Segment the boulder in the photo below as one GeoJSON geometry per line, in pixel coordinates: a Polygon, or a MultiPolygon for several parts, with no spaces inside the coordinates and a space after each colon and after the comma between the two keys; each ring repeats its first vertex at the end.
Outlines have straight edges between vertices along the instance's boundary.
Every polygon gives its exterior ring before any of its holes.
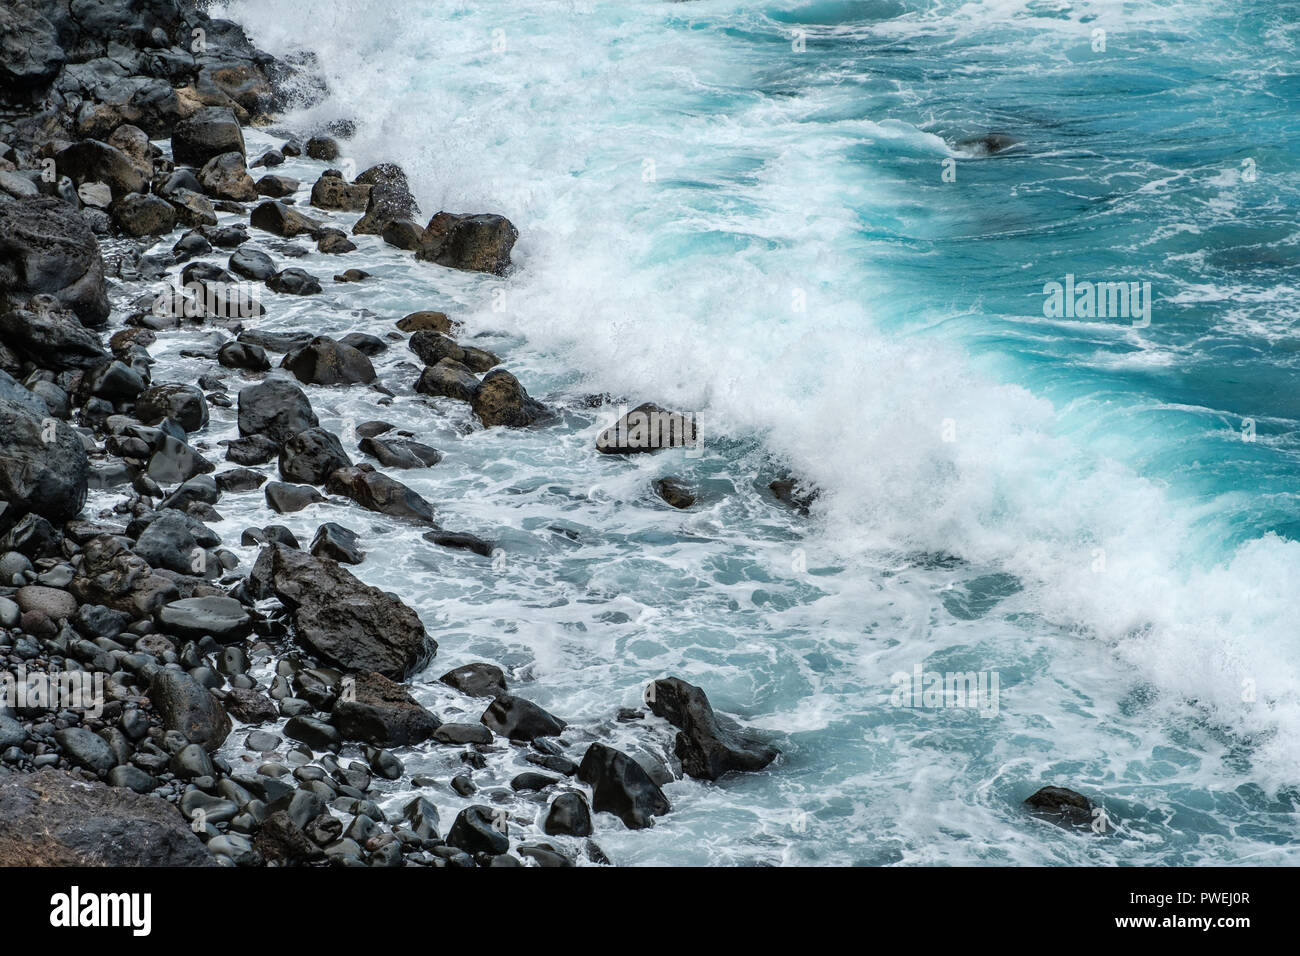
{"type": "Polygon", "coordinates": [[[58,199],[44,197],[0,203],[0,296],[25,301],[35,294],[53,295],[62,307],[71,310],[85,325],[100,325],[108,318],[109,306],[99,245],[89,225],[74,209],[58,199]]]}
{"type": "Polygon", "coordinates": [[[274,511],[281,514],[294,513],[316,503],[323,503],[327,501],[316,489],[308,485],[296,485],[279,482],[268,482],[264,489],[265,498],[269,507],[274,511]]]}
{"type": "Polygon", "coordinates": [[[399,517],[405,517],[432,523],[434,519],[433,507],[417,493],[400,482],[372,469],[368,464],[337,469],[328,477],[326,484],[327,492],[346,496],[368,510],[399,517]]]}
{"type": "Polygon", "coordinates": [[[347,564],[361,564],[364,560],[364,553],[360,548],[357,534],[342,526],[332,522],[326,522],[319,527],[309,546],[310,553],[319,557],[323,557],[347,564]]]}
{"type": "Polygon", "coordinates": [[[177,164],[201,167],[214,157],[225,153],[236,152],[242,156],[247,155],[241,128],[232,110],[221,107],[204,107],[175,125],[171,138],[173,158],[177,164]]]}
{"type": "Polygon", "coordinates": [[[138,193],[130,193],[115,201],[110,210],[114,220],[123,233],[137,237],[165,234],[175,228],[178,214],[172,204],[158,196],[138,193]]]}
{"type": "MultiPolygon", "coordinates": [[[[84,326],[72,312],[54,308],[24,308],[9,310],[0,315],[0,338],[17,356],[41,367],[61,371],[94,369],[107,363],[110,357],[98,335],[84,326]]],[[[41,297],[32,304],[51,305],[53,301],[41,297]]]]}
{"type": "Polygon", "coordinates": [[[45,89],[53,82],[67,61],[67,55],[59,42],[58,31],[36,6],[22,3],[12,3],[0,8],[0,85],[7,93],[28,94],[45,89]]]}
{"type": "Polygon", "coordinates": [[[522,385],[510,372],[497,368],[483,377],[471,400],[473,411],[485,427],[501,426],[512,427],[525,427],[547,421],[553,417],[552,413],[543,405],[530,397],[522,385]]]}
{"type": "Polygon", "coordinates": [[[675,751],[686,774],[697,779],[716,780],[729,771],[757,772],[776,759],[778,751],[743,734],[734,721],[715,714],[704,691],[699,687],[673,677],[655,681],[647,698],[651,710],[679,729],[675,743],[675,751]]]}
{"type": "Polygon", "coordinates": [[[337,563],[278,545],[271,545],[262,551],[253,575],[262,574],[273,592],[289,611],[293,622],[293,638],[298,644],[332,664],[348,670],[374,672],[394,680],[404,680],[427,663],[436,651],[436,643],[429,638],[417,614],[401,601],[376,588],[365,585],[337,563]]]}
{"type": "Polygon", "coordinates": [[[637,762],[622,752],[600,743],[593,743],[588,749],[579,767],[578,776],[580,780],[590,785],[593,792],[592,807],[597,812],[611,812],[620,818],[629,828],[636,829],[648,827],[654,823],[652,817],[669,813],[671,806],[666,796],[637,762]]]}
{"type": "Polygon", "coordinates": [[[282,361],[281,366],[289,370],[302,382],[321,385],[349,384],[366,384],[373,381],[376,376],[372,363],[362,352],[326,336],[318,336],[305,346],[288,353],[282,361]]]}
{"type": "Polygon", "coordinates": [[[345,691],[333,705],[332,722],[346,740],[355,740],[383,747],[414,744],[429,739],[441,724],[440,720],[416,702],[402,686],[379,674],[370,673],[356,676],[350,696],[345,691]]]}
{"type": "Polygon", "coordinates": [[[416,384],[416,390],[421,393],[437,397],[446,397],[471,403],[480,386],[480,382],[468,368],[461,363],[449,358],[440,361],[435,365],[425,368],[416,384]]]}
{"type": "Polygon", "coordinates": [[[494,699],[480,718],[481,722],[492,731],[513,740],[530,741],[539,737],[560,735],[566,727],[566,723],[530,701],[508,694],[502,694],[494,699]]]}
{"type": "Polygon", "coordinates": [[[89,465],[85,448],[79,436],[66,423],[50,418],[38,418],[22,406],[0,398],[0,500],[8,504],[0,516],[8,524],[30,512],[57,523],[75,518],[84,506],[88,489],[89,465]]]}
{"type": "Polygon", "coordinates": [[[213,157],[204,164],[198,176],[199,181],[205,193],[212,197],[239,202],[249,202],[258,198],[259,193],[246,168],[244,155],[240,152],[226,152],[213,157]]]}
{"type": "Polygon", "coordinates": [[[318,425],[318,420],[306,395],[296,384],[283,379],[269,379],[263,382],[245,387],[238,395],[238,428],[242,436],[264,436],[281,445],[301,432],[318,425]]]}
{"type": "Polygon", "coordinates": [[[698,432],[693,416],[666,410],[652,403],[644,403],[619,418],[617,422],[600,433],[596,441],[597,451],[603,454],[624,454],[647,453],[674,447],[698,447],[698,432]]]}
{"type": "Polygon", "coordinates": [[[310,205],[329,210],[364,211],[367,207],[372,186],[349,184],[336,170],[329,170],[324,173],[313,186],[310,199],[310,205]]]}
{"type": "Polygon", "coordinates": [[[581,793],[569,792],[558,795],[551,803],[542,824],[543,832],[549,835],[557,835],[581,837],[590,836],[593,832],[590,810],[586,800],[581,793]]]}
{"type": "Polygon", "coordinates": [[[323,428],[315,427],[304,430],[286,442],[280,451],[279,468],[281,476],[286,481],[317,485],[324,484],[330,474],[341,468],[351,467],[352,463],[337,436],[323,428]]]}
{"type": "Polygon", "coordinates": [[[287,268],[272,275],[265,280],[266,284],[271,290],[281,294],[302,295],[310,295],[319,294],[322,290],[319,280],[302,269],[296,268],[287,268]]]}
{"type": "Polygon", "coordinates": [[[414,199],[408,188],[404,184],[388,183],[374,183],[369,191],[364,214],[353,226],[352,231],[354,235],[366,234],[375,235],[382,235],[391,224],[399,222],[409,222],[419,211],[414,199]]]}
{"type": "Polygon", "coordinates": [[[481,805],[474,805],[461,810],[446,835],[446,843],[470,854],[482,853],[501,854],[509,850],[508,828],[505,811],[481,805]]]}
{"type": "Polygon", "coordinates": [[[238,601],[230,597],[206,596],[179,600],[162,606],[158,612],[158,622],[165,632],[185,640],[200,640],[208,635],[219,644],[227,645],[240,642],[252,632],[253,620],[246,608],[238,601]]]}
{"type": "Polygon", "coordinates": [[[395,324],[400,331],[408,333],[414,333],[419,331],[428,330],[439,332],[446,334],[452,332],[452,324],[448,316],[442,312],[425,310],[411,313],[405,316],[395,324]]]}
{"type": "Polygon", "coordinates": [[[485,662],[476,662],[456,668],[442,675],[438,680],[467,695],[475,697],[498,697],[506,694],[508,690],[504,674],[499,667],[485,662]]]}
{"type": "Polygon", "coordinates": [[[1062,826],[1068,827],[1092,825],[1094,817],[1094,804],[1089,798],[1075,791],[1063,787],[1050,786],[1039,789],[1023,802],[1034,813],[1062,826]]]}
{"type": "Polygon", "coordinates": [[[85,781],[59,771],[48,769],[32,774],[0,776],[0,866],[54,867],[65,866],[212,866],[216,862],[175,808],[164,801],[127,790],[85,781]]]}
{"type": "Polygon", "coordinates": [[[276,273],[275,264],[269,255],[252,247],[242,246],[230,256],[228,263],[230,271],[250,280],[259,281],[265,281],[276,273]]]}
{"type": "Polygon", "coordinates": [[[442,454],[431,447],[410,439],[373,437],[361,439],[359,446],[361,451],[374,457],[385,467],[406,468],[430,467],[442,460],[442,454]]]}
{"type": "Polygon", "coordinates": [[[164,667],[157,670],[150,681],[148,695],[166,730],[179,731],[189,742],[198,744],[211,753],[218,749],[230,732],[232,725],[222,705],[203,684],[186,672],[175,667],[164,667]]]}
{"type": "Polygon", "coordinates": [[[65,147],[54,156],[57,172],[61,175],[69,177],[77,187],[89,183],[102,183],[108,187],[113,199],[119,199],[130,193],[142,193],[148,190],[148,176],[124,152],[106,143],[96,140],[85,140],[65,147]]]}
{"type": "Polygon", "coordinates": [[[196,386],[173,383],[163,383],[146,388],[136,399],[135,412],[138,419],[146,425],[154,425],[165,419],[172,419],[187,432],[197,431],[208,425],[209,415],[207,401],[201,389],[196,386]]]}
{"type": "Polygon", "coordinates": [[[284,238],[290,238],[302,234],[315,235],[324,225],[277,201],[270,200],[257,205],[250,215],[250,225],[284,238]]]}
{"type": "Polygon", "coordinates": [[[425,229],[416,252],[418,259],[461,270],[487,272],[503,276],[510,263],[510,254],[519,232],[505,217],[490,214],[458,215],[443,211],[432,217],[425,229]]]}
{"type": "Polygon", "coordinates": [[[486,372],[500,363],[500,359],[492,353],[480,349],[462,347],[447,335],[431,330],[417,331],[408,342],[409,348],[418,355],[427,366],[432,366],[444,359],[450,359],[464,365],[472,371],[478,373],[486,372]]]}

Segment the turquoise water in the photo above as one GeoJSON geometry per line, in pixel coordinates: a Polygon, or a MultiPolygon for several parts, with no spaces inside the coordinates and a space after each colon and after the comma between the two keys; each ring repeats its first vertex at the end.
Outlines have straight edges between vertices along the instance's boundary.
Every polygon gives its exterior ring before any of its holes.
{"type": "MultiPolygon", "coordinates": [[[[533,394],[568,408],[560,425],[540,432],[472,432],[459,409],[427,410],[393,357],[379,364],[399,401],[382,412],[448,452],[442,466],[403,476],[458,526],[498,539],[509,556],[503,572],[437,551],[400,527],[363,519],[382,543],[358,572],[410,599],[442,645],[430,677],[466,660],[493,659],[510,668],[522,692],[574,722],[576,731],[655,754],[672,745],[663,725],[613,722],[649,679],[672,672],[704,686],[716,704],[771,736],[785,756],[765,772],[712,785],[680,780],[665,788],[676,809],[645,833],[603,819],[596,839],[620,863],[1295,863],[1300,750],[1297,460],[1296,333],[1300,4],[1286,3],[667,3],[342,3],[260,1],[226,7],[270,51],[316,50],[335,96],[293,120],[357,117],[349,160],[402,162],[425,209],[505,213],[522,231],[508,280],[447,273],[366,241],[352,263],[386,278],[382,292],[341,286],[321,302],[272,310],[271,323],[374,331],[348,311],[362,306],[389,320],[415,308],[444,308],[501,353],[533,394]],[[590,391],[698,411],[707,453],[610,462],[594,455],[594,436],[614,415],[573,404],[590,391]],[[998,712],[893,706],[891,675],[916,668],[998,674],[998,712]],[[1044,285],[1081,280],[1151,284],[1151,320],[1045,317],[1044,285]],[[1067,833],[1023,817],[1018,801],[1048,783],[1075,786],[1107,806],[1107,833],[1067,833]],[[807,520],[772,503],[764,485],[790,467],[823,491],[807,520]],[[651,479],[673,473],[703,489],[695,510],[671,513],[648,490],[651,479]],[[960,144],[993,131],[1020,142],[990,156],[960,144]]],[[[363,394],[313,394],[325,425],[377,417],[363,394]]],[[[438,711],[463,705],[425,684],[419,690],[438,711]]]]}

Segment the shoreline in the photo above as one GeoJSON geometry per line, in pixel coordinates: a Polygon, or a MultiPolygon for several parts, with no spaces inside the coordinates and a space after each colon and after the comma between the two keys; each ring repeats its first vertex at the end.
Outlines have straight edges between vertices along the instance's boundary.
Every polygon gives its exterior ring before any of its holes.
{"type": "MultiPolygon", "coordinates": [[[[480,720],[445,723],[413,698],[404,683],[435,664],[436,640],[401,597],[364,584],[347,568],[364,560],[365,542],[345,524],[370,511],[422,525],[429,543],[494,559],[493,542],[438,527],[432,505],[394,476],[403,468],[436,467],[441,453],[381,421],[358,423],[347,444],[319,424],[312,402],[322,388],[372,388],[377,416],[393,394],[370,359],[403,344],[422,367],[414,386],[429,402],[464,402],[482,428],[545,428],[557,412],[535,399],[495,354],[457,340],[455,319],[433,310],[379,318],[341,338],[258,331],[282,295],[318,295],[330,280],[291,266],[288,242],[338,256],[337,281],[378,282],[346,269],[354,235],[376,235],[435,270],[454,269],[506,276],[517,229],[495,213],[436,213],[424,225],[401,168],[383,162],[350,178],[328,168],[341,152],[327,129],[255,157],[245,148],[246,129],[271,126],[286,83],[306,75],[253,49],[239,28],[192,13],[173,22],[138,24],[140,68],[97,90],[121,103],[82,98],[70,129],[55,122],[72,105],[58,84],[107,64],[62,50],[69,29],[80,50],[95,43],[77,26],[27,18],[32,41],[24,81],[34,102],[52,89],[59,106],[12,121],[5,156],[0,221],[4,263],[41,261],[45,269],[7,272],[0,330],[0,412],[16,442],[0,451],[8,505],[0,515],[0,621],[7,666],[108,675],[108,698],[99,717],[29,705],[0,720],[0,806],[35,792],[51,814],[75,782],[103,782],[73,815],[47,822],[45,843],[28,842],[0,812],[0,862],[429,866],[605,864],[592,815],[609,813],[614,825],[641,829],[672,809],[659,786],[681,775],[707,780],[769,766],[778,752],[714,714],[704,690],[671,677],[648,685],[644,710],[619,712],[621,722],[656,714],[673,726],[676,766],[643,764],[510,691],[504,671],[489,661],[463,665],[439,677],[480,720]],[[546,812],[538,829],[485,799],[440,822],[438,795],[474,793],[473,772],[514,748],[537,768],[510,781],[515,794],[539,794],[546,812]],[[410,781],[428,795],[385,813],[380,780],[404,779],[405,769],[390,749],[427,741],[457,751],[464,769],[448,779],[410,781]],[[186,357],[210,363],[197,385],[172,381],[148,348],[195,318],[221,336],[221,345],[186,357]],[[255,564],[244,566],[211,529],[223,496],[264,495],[271,524],[245,530],[240,545],[262,547],[255,564]],[[189,316],[141,300],[126,316],[111,307],[104,273],[129,287],[180,278],[191,291],[189,316]],[[349,504],[304,547],[273,517],[326,499],[349,504]],[[240,437],[218,454],[203,440],[214,408],[237,410],[240,437]],[[91,838],[110,817],[139,828],[139,841],[109,851],[91,838]],[[307,185],[276,174],[286,157],[319,162],[309,198],[292,201],[307,185]],[[87,486],[127,495],[95,520],[85,517],[87,486]],[[170,42],[204,30],[204,49],[191,74],[170,42]],[[218,753],[231,736],[234,718],[248,750],[240,766],[218,753]],[[141,254],[165,237],[177,241],[168,260],[141,254]],[[231,283],[245,295],[229,315],[231,283]],[[99,239],[121,250],[105,262],[99,239]],[[350,230],[331,225],[357,213],[350,230]]],[[[644,403],[611,421],[591,454],[633,454],[695,442],[695,418],[644,403]]],[[[655,492],[673,507],[689,507],[690,488],[661,481],[655,492]]],[[[787,479],[772,491],[805,513],[809,498],[787,479]]]]}

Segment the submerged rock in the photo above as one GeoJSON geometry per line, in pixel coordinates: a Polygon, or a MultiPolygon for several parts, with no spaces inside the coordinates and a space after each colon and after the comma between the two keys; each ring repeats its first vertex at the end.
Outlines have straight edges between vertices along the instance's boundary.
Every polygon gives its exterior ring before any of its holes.
{"type": "Polygon", "coordinates": [[[593,743],[584,756],[578,771],[578,778],[593,788],[592,808],[597,812],[610,812],[616,815],[631,829],[644,828],[653,825],[653,816],[666,814],[672,809],[668,799],[640,765],[624,753],[600,743],[593,743]]]}
{"type": "Polygon", "coordinates": [[[400,517],[414,518],[420,521],[431,522],[435,519],[432,506],[417,493],[405,485],[363,464],[339,469],[330,475],[326,483],[326,488],[330,493],[346,496],[368,510],[400,517]]]}
{"type": "Polygon", "coordinates": [[[1041,788],[1023,802],[1033,812],[1063,826],[1087,826],[1093,822],[1095,804],[1085,796],[1067,788],[1049,786],[1041,788]]]}
{"type": "Polygon", "coordinates": [[[676,678],[655,680],[647,697],[652,711],[680,729],[675,742],[675,751],[686,774],[698,779],[715,780],[730,771],[757,771],[770,764],[779,753],[776,749],[744,736],[734,722],[715,714],[704,691],[699,687],[676,678]]]}

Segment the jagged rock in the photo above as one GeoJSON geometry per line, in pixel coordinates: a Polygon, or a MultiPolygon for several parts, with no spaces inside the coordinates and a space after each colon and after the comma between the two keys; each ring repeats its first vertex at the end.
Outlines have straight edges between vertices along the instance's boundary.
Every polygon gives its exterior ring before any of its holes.
{"type": "Polygon", "coordinates": [[[258,205],[250,215],[250,223],[253,227],[267,231],[284,238],[290,238],[302,234],[316,235],[323,226],[321,222],[312,219],[293,209],[277,201],[267,201],[258,205]]]}
{"type": "Polygon", "coordinates": [[[350,467],[352,463],[343,448],[337,436],[323,428],[315,427],[303,431],[286,442],[280,451],[279,468],[281,475],[286,481],[317,485],[324,484],[329,475],[338,469],[350,467]]]}
{"type": "MultiPolygon", "coordinates": [[[[84,327],[73,313],[55,308],[43,309],[15,309],[0,314],[0,334],[5,344],[20,357],[43,367],[59,370],[83,369],[90,370],[107,363],[110,357],[97,334],[84,327]]],[[[37,304],[45,305],[52,304],[42,299],[37,304]]]]}
{"type": "Polygon", "coordinates": [[[39,418],[20,405],[0,398],[0,500],[8,504],[0,515],[7,525],[30,512],[56,522],[62,522],[76,517],[84,505],[88,489],[89,465],[84,446],[77,434],[65,423],[49,418],[39,418]]]}
{"type": "Polygon", "coordinates": [[[57,30],[38,8],[16,2],[0,8],[0,86],[8,92],[25,94],[45,89],[57,76],[67,61],[67,55],[59,42],[57,30]]]}
{"type": "Polygon", "coordinates": [[[246,168],[244,155],[240,152],[226,152],[210,158],[203,166],[197,177],[205,193],[216,198],[240,202],[249,202],[258,198],[258,191],[246,168]]]}
{"type": "Polygon", "coordinates": [[[664,718],[679,729],[675,744],[675,751],[686,774],[698,779],[715,780],[730,771],[756,772],[771,763],[779,753],[776,749],[746,737],[734,722],[715,714],[704,691],[699,687],[676,678],[655,680],[647,697],[650,708],[656,715],[664,718]]]}
{"type": "Polygon", "coordinates": [[[206,426],[209,420],[208,404],[202,391],[196,386],[171,383],[165,383],[152,386],[142,391],[136,400],[135,412],[140,421],[147,425],[153,425],[167,418],[174,420],[187,432],[197,431],[206,426]]]}
{"type": "Polygon", "coordinates": [[[510,254],[519,232],[505,217],[490,214],[460,215],[444,212],[440,212],[431,218],[422,236],[415,257],[441,265],[463,270],[487,272],[503,276],[510,263],[510,254]]]}
{"type": "Polygon", "coordinates": [[[347,564],[362,564],[364,559],[364,553],[359,546],[359,539],[355,532],[335,523],[327,522],[319,527],[309,547],[310,553],[319,557],[323,557],[347,564]]]}
{"type": "Polygon", "coordinates": [[[115,201],[110,210],[114,220],[122,231],[128,235],[137,237],[164,234],[175,228],[177,220],[176,210],[170,203],[158,196],[138,193],[130,193],[115,201]]]}
{"type": "Polygon", "coordinates": [[[403,680],[427,663],[436,651],[436,643],[429,638],[416,613],[399,600],[361,582],[335,562],[273,544],[262,551],[253,575],[261,574],[292,616],[294,640],[326,661],[349,670],[375,672],[394,680],[403,680]]]}
{"type": "Polygon", "coordinates": [[[592,807],[597,812],[610,812],[621,818],[627,827],[634,829],[649,827],[654,823],[652,817],[668,813],[672,807],[665,795],[638,763],[620,751],[599,743],[592,743],[584,756],[578,771],[579,779],[591,786],[593,791],[592,807]]]}
{"type": "Polygon", "coordinates": [[[312,295],[321,293],[322,288],[318,280],[302,269],[294,268],[288,268],[274,274],[266,279],[266,285],[273,291],[284,294],[301,295],[312,295]]]}
{"type": "Polygon", "coordinates": [[[247,155],[241,128],[234,114],[230,109],[218,107],[205,107],[175,125],[171,138],[173,157],[176,163],[201,167],[214,157],[229,152],[236,152],[242,156],[247,155]]]}
{"type": "Polygon", "coordinates": [[[505,853],[509,848],[505,811],[496,811],[487,806],[475,805],[463,809],[456,818],[446,837],[447,844],[471,854],[480,853],[498,854],[505,853]]]}
{"type": "Polygon", "coordinates": [[[415,492],[400,482],[372,469],[367,464],[339,469],[332,473],[327,480],[326,487],[330,493],[346,496],[368,510],[400,517],[407,517],[429,522],[434,521],[434,512],[428,502],[415,492]]]}
{"type": "Polygon", "coordinates": [[[446,397],[471,403],[480,386],[480,382],[468,368],[461,363],[451,359],[443,359],[435,365],[425,368],[416,385],[416,390],[423,394],[446,397]]]}
{"type": "Polygon", "coordinates": [[[1023,802],[1034,812],[1063,826],[1081,826],[1090,825],[1094,818],[1094,804],[1088,797],[1067,788],[1050,786],[1039,789],[1023,802]]]}
{"type": "Polygon", "coordinates": [[[0,776],[0,866],[213,866],[214,859],[173,806],[156,798],[97,783],[90,783],[48,768],[34,774],[0,776]]]}
{"type": "Polygon", "coordinates": [[[125,153],[109,144],[92,139],[79,142],[68,146],[55,155],[56,171],[61,175],[67,176],[78,186],[88,183],[101,183],[108,186],[113,199],[119,199],[128,194],[145,192],[148,187],[148,178],[125,153]]]}
{"type": "Polygon", "coordinates": [[[441,453],[431,447],[409,439],[368,437],[362,439],[359,445],[361,451],[374,457],[385,467],[409,468],[431,467],[443,459],[441,453]]]}
{"type": "Polygon", "coordinates": [[[596,443],[597,451],[603,454],[623,454],[646,453],[674,447],[695,447],[698,442],[698,433],[694,418],[681,413],[668,411],[652,403],[644,403],[620,417],[618,421],[598,435],[596,443]]]}
{"type": "Polygon", "coordinates": [[[549,420],[553,415],[545,406],[530,397],[522,385],[510,372],[497,368],[483,377],[471,400],[473,411],[485,427],[501,426],[512,427],[525,427],[549,420]]]}
{"type": "Polygon", "coordinates": [[[418,355],[427,366],[432,366],[444,359],[450,359],[464,365],[472,371],[478,373],[486,372],[501,362],[496,355],[481,349],[461,346],[448,336],[438,332],[427,330],[414,333],[408,343],[409,348],[418,355]]]}
{"type": "Polygon", "coordinates": [[[653,487],[656,494],[672,507],[680,509],[688,509],[696,503],[696,496],[690,487],[682,481],[674,477],[665,477],[654,482],[653,487]]]}
{"type": "Polygon", "coordinates": [[[108,318],[109,306],[99,246],[91,229],[75,210],[59,199],[43,197],[0,203],[0,295],[23,302],[35,294],[52,294],[63,308],[70,309],[86,325],[100,325],[108,318]]]}
{"type": "Polygon", "coordinates": [[[442,723],[438,718],[417,703],[402,686],[379,674],[371,673],[358,676],[353,686],[353,700],[342,696],[333,704],[332,722],[346,740],[356,740],[383,747],[413,744],[430,738],[442,723]]]}
{"type": "Polygon", "coordinates": [[[318,180],[311,190],[310,205],[329,210],[362,211],[367,208],[372,187],[368,185],[354,185],[349,183],[335,170],[328,170],[318,180]]]}

